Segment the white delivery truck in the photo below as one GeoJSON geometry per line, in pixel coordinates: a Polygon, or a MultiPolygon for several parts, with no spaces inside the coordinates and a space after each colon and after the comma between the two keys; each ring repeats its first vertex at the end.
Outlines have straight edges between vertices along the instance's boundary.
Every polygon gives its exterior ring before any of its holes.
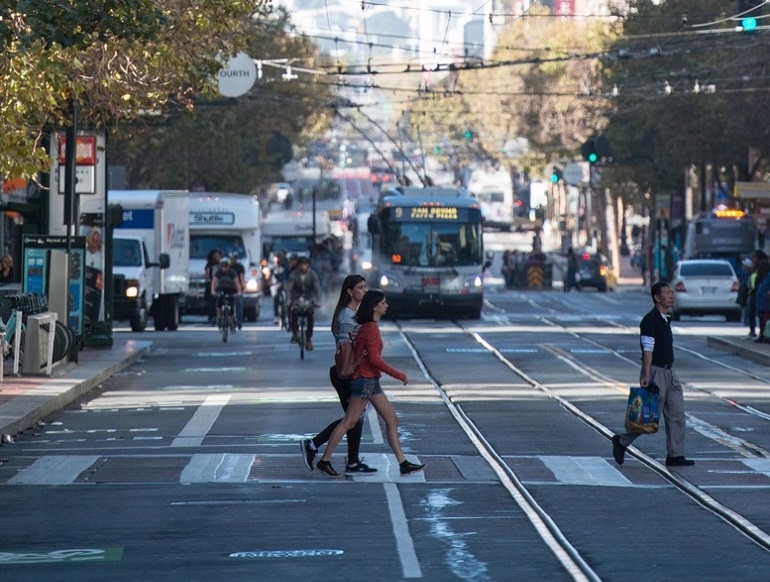
{"type": "Polygon", "coordinates": [[[177,330],[180,320],[180,307],[187,293],[189,284],[189,226],[188,222],[189,206],[188,191],[140,190],[111,190],[108,194],[109,203],[122,206],[122,225],[113,229],[113,320],[129,320],[133,331],[143,331],[146,327],[149,314],[153,316],[155,330],[177,330]]]}
{"type": "Polygon", "coordinates": [[[313,215],[311,211],[288,210],[275,210],[266,215],[263,222],[264,256],[269,259],[275,252],[282,251],[291,254],[309,256],[311,250],[315,245],[328,239],[331,235],[331,223],[327,211],[316,211],[315,240],[313,236],[313,215]]]}
{"type": "Polygon", "coordinates": [[[245,194],[201,192],[189,194],[190,256],[189,266],[190,282],[186,310],[192,313],[205,313],[207,309],[205,295],[205,270],[208,254],[213,249],[218,249],[225,257],[237,253],[241,264],[245,267],[245,288],[243,302],[245,319],[252,322],[257,320],[260,314],[261,284],[262,233],[261,226],[261,210],[257,197],[245,194]]]}

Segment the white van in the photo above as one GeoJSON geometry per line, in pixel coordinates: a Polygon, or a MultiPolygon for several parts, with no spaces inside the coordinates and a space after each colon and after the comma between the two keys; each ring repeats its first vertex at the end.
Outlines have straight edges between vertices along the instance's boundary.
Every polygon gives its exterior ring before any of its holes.
{"type": "Polygon", "coordinates": [[[193,313],[205,313],[207,308],[205,297],[205,267],[208,254],[213,249],[219,249],[223,255],[238,254],[240,263],[246,268],[246,286],[244,294],[244,318],[249,321],[256,321],[260,314],[261,282],[260,263],[262,256],[261,210],[257,197],[245,194],[201,192],[189,194],[190,210],[189,219],[190,233],[190,283],[186,306],[187,311],[193,313]]]}

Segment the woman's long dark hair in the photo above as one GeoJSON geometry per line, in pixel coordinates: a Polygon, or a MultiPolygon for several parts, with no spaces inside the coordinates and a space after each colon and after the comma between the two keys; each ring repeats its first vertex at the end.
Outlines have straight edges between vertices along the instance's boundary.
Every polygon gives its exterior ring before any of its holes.
{"type": "Polygon", "coordinates": [[[345,278],[342,284],[340,295],[332,316],[331,329],[335,337],[337,336],[338,322],[338,316],[341,311],[345,309],[350,301],[351,297],[348,291],[353,289],[357,285],[365,280],[365,278],[358,274],[351,274],[345,278]]]}
{"type": "Polygon", "coordinates": [[[374,307],[382,301],[385,297],[385,293],[378,289],[373,289],[366,292],[358,309],[355,318],[356,322],[362,325],[369,322],[373,321],[374,307]]]}

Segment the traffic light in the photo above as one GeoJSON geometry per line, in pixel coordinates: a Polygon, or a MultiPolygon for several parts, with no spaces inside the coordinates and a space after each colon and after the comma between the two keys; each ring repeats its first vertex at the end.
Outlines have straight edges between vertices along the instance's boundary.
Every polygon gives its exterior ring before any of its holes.
{"type": "Polygon", "coordinates": [[[602,134],[598,134],[593,136],[581,145],[581,153],[584,159],[593,164],[594,164],[600,161],[607,161],[611,159],[611,151],[610,144],[606,137],[602,134]]]}
{"type": "Polygon", "coordinates": [[[470,140],[473,138],[473,134],[472,130],[468,129],[466,129],[464,133],[464,137],[466,140],[470,140]]]}
{"type": "Polygon", "coordinates": [[[554,166],[552,169],[550,176],[550,182],[553,184],[557,184],[562,178],[562,169],[559,167],[554,166]]]}
{"type": "Polygon", "coordinates": [[[435,155],[439,155],[442,153],[442,149],[441,146],[437,145],[435,147],[434,145],[433,151],[435,155]]]}
{"type": "Polygon", "coordinates": [[[744,32],[751,32],[756,30],[757,26],[757,19],[754,17],[746,17],[741,20],[741,27],[744,32]]]}

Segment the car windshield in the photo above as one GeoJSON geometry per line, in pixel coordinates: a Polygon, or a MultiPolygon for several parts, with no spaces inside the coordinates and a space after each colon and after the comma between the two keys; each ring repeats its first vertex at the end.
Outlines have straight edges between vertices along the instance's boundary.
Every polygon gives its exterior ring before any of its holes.
{"type": "Polygon", "coordinates": [[[685,277],[733,277],[734,275],[730,266],[726,263],[718,263],[683,263],[680,267],[680,276],[685,277]]]}

